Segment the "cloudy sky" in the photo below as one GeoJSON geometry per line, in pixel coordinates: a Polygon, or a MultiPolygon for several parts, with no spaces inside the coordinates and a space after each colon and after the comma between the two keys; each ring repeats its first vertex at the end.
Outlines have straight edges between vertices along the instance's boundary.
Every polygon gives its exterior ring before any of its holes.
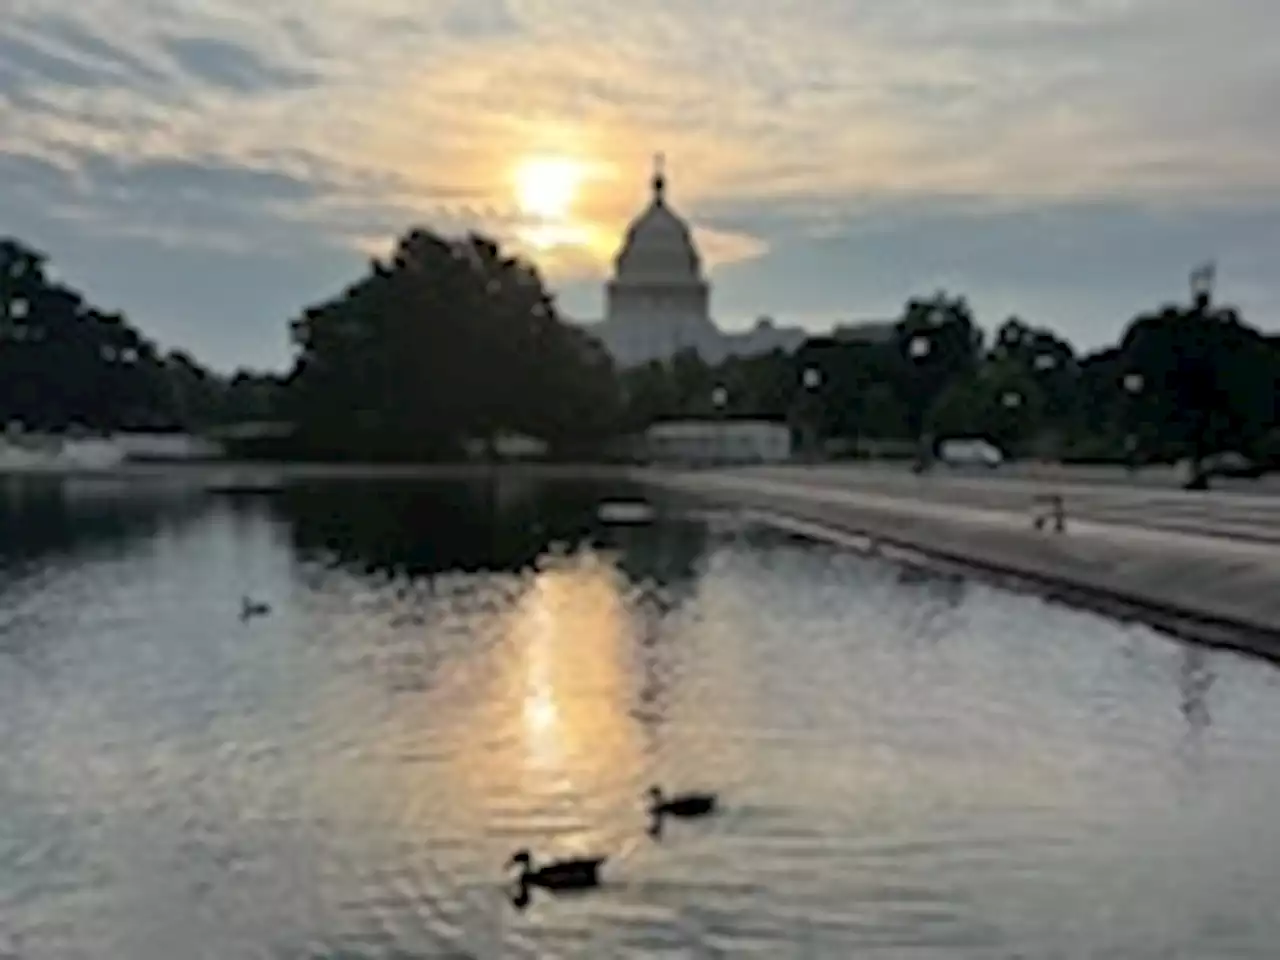
{"type": "Polygon", "coordinates": [[[49,253],[60,275],[102,306],[122,310],[164,345],[185,347],[219,368],[287,364],[286,322],[302,308],[339,290],[409,225],[486,230],[536,255],[571,316],[600,316],[600,282],[624,223],[645,202],[651,154],[666,151],[673,203],[694,222],[715,282],[714,313],[723,327],[740,327],[762,312],[811,326],[892,315],[908,296],[944,288],[967,293],[988,325],[1015,311],[1091,347],[1114,337],[1133,312],[1183,294],[1187,270],[1200,259],[1218,258],[1221,291],[1261,327],[1280,328],[1280,8],[1278,0],[708,0],[50,0],[0,0],[0,235],[13,234],[49,253]]]}

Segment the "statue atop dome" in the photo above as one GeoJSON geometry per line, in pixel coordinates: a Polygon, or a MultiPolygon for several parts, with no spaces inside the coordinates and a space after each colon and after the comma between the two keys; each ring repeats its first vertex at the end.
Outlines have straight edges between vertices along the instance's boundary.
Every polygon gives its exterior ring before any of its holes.
{"type": "Polygon", "coordinates": [[[654,204],[664,204],[666,183],[665,170],[665,155],[659,151],[654,158],[654,171],[652,179],[653,197],[654,204]]]}

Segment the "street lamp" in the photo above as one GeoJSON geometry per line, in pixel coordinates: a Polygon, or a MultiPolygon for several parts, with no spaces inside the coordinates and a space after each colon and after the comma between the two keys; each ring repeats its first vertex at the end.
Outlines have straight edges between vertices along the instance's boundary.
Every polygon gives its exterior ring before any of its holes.
{"type": "Polygon", "coordinates": [[[1007,390],[1000,397],[1000,404],[1008,415],[1002,418],[1001,443],[1006,446],[1006,450],[1014,445],[1021,446],[1022,437],[1017,417],[1018,411],[1022,408],[1024,401],[1023,395],[1019,392],[1012,390],[1007,390]]]}
{"type": "Polygon", "coordinates": [[[1197,307],[1204,308],[1208,307],[1212,300],[1216,277],[1216,265],[1212,260],[1195,268],[1190,275],[1190,283],[1193,302],[1197,307]]]}
{"type": "Polygon", "coordinates": [[[817,398],[817,392],[822,384],[822,373],[818,368],[810,366],[805,368],[801,373],[800,384],[805,393],[802,413],[807,412],[807,416],[803,417],[806,436],[804,446],[811,453],[815,452],[818,446],[819,412],[817,398]]]}
{"type": "Polygon", "coordinates": [[[718,414],[722,413],[727,405],[728,399],[728,392],[726,388],[718,385],[713,390],[711,396],[711,401],[713,406],[718,414]]]}
{"type": "Polygon", "coordinates": [[[725,435],[725,425],[721,422],[724,418],[724,413],[729,397],[728,390],[722,385],[718,385],[713,388],[711,395],[711,400],[715,413],[716,425],[712,427],[713,439],[711,457],[712,461],[719,461],[725,458],[727,441],[725,435]]]}
{"type": "Polygon", "coordinates": [[[1122,386],[1129,398],[1126,408],[1128,415],[1128,431],[1125,441],[1125,451],[1127,464],[1130,471],[1134,471],[1137,467],[1138,445],[1138,438],[1135,431],[1135,408],[1138,398],[1145,388],[1145,379],[1141,373],[1131,372],[1122,377],[1122,386]]]}
{"type": "Polygon", "coordinates": [[[931,340],[923,334],[917,334],[908,341],[907,348],[908,357],[912,362],[912,383],[910,412],[913,421],[911,427],[916,447],[916,456],[912,472],[922,473],[927,465],[923,446],[923,435],[924,405],[920,396],[923,385],[921,368],[925,359],[930,355],[932,348],[931,340]]]}

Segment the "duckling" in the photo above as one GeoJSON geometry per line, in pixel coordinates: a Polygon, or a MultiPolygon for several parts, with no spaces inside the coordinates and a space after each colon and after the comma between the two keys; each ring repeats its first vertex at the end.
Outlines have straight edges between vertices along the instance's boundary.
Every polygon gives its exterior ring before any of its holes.
{"type": "Polygon", "coordinates": [[[241,620],[246,621],[258,616],[265,616],[270,613],[271,609],[270,604],[263,602],[254,600],[247,595],[242,597],[241,612],[241,620]]]}
{"type": "Polygon", "coordinates": [[[528,850],[520,850],[514,854],[507,865],[508,869],[518,864],[523,868],[518,878],[522,888],[535,886],[550,890],[571,890],[592,888],[600,885],[599,869],[607,857],[569,859],[551,862],[535,870],[532,866],[532,856],[528,850]]]}
{"type": "Polygon", "coordinates": [[[660,835],[664,818],[670,816],[682,819],[690,819],[708,816],[717,810],[717,796],[711,793],[688,793],[665,797],[659,786],[652,786],[648,792],[649,802],[649,811],[651,819],[650,834],[655,837],[660,835]]]}

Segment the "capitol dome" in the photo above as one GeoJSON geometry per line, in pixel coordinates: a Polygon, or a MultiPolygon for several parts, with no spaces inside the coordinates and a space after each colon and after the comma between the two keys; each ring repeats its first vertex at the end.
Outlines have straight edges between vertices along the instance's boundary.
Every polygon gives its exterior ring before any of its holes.
{"type": "Polygon", "coordinates": [[[624,242],[615,260],[615,281],[620,284],[695,284],[701,281],[700,260],[688,225],[666,203],[665,192],[666,182],[660,161],[652,179],[653,197],[648,207],[632,223],[627,230],[624,242]]]}

